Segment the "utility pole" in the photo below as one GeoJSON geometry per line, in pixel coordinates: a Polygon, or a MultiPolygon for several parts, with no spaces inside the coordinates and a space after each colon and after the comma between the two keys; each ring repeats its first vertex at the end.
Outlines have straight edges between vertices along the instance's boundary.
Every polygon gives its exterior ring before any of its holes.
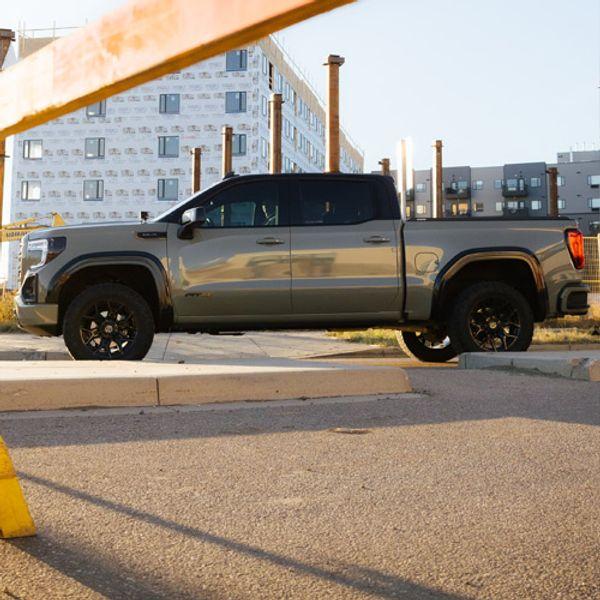
{"type": "Polygon", "coordinates": [[[201,147],[195,147],[191,150],[192,160],[192,193],[196,193],[200,191],[201,187],[201,147]]]}
{"type": "MultiPolygon", "coordinates": [[[[4,193],[3,193],[5,173],[5,160],[6,156],[5,139],[0,136],[0,228],[3,224],[3,205],[4,193]]],[[[9,49],[11,41],[15,41],[15,32],[9,29],[0,29],[0,72],[2,69],[4,61],[9,49]]]]}
{"type": "Polygon", "coordinates": [[[379,165],[381,165],[381,171],[382,175],[387,176],[391,175],[390,174],[390,159],[388,158],[383,158],[379,161],[379,165]]]}
{"type": "Polygon", "coordinates": [[[229,126],[223,126],[222,131],[222,177],[224,178],[233,171],[232,164],[232,150],[233,132],[233,128],[229,126]]]}
{"type": "Polygon", "coordinates": [[[432,216],[436,219],[443,218],[443,195],[442,146],[443,148],[442,140],[435,140],[433,147],[434,149],[433,155],[432,184],[432,216]]]}
{"type": "Polygon", "coordinates": [[[283,98],[281,93],[273,93],[269,101],[270,121],[270,173],[273,174],[281,173],[282,169],[282,110],[283,98]]]}
{"type": "Polygon", "coordinates": [[[548,212],[548,216],[553,217],[559,217],[558,202],[558,171],[557,167],[549,167],[546,172],[548,174],[549,186],[548,212]]]}
{"type": "Polygon", "coordinates": [[[340,171],[340,127],[339,104],[339,70],[346,60],[342,57],[337,55],[329,55],[325,64],[328,68],[328,83],[327,106],[326,131],[326,165],[327,171],[335,173],[340,171]]]}

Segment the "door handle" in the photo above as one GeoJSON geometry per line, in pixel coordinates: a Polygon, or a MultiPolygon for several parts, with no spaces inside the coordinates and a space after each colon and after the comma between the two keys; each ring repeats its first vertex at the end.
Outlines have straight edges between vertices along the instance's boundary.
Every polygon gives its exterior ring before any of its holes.
{"type": "Polygon", "coordinates": [[[362,240],[366,243],[374,244],[389,243],[390,239],[379,235],[375,235],[362,240]]]}
{"type": "Polygon", "coordinates": [[[256,241],[257,244],[269,246],[274,245],[280,245],[285,243],[284,240],[278,238],[272,237],[266,237],[256,241]]]}

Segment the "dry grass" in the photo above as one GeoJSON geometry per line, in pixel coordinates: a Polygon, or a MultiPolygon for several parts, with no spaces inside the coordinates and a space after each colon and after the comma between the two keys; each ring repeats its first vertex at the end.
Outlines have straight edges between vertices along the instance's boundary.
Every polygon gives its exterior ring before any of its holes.
{"type": "MultiPolygon", "coordinates": [[[[586,316],[582,317],[569,316],[545,322],[542,326],[536,326],[533,339],[533,344],[579,344],[600,343],[600,305],[594,305],[586,316]]],[[[375,328],[366,330],[352,331],[334,331],[329,334],[333,337],[351,342],[391,347],[398,346],[394,329],[386,329],[375,328]]]]}
{"type": "Polygon", "coordinates": [[[14,332],[19,331],[15,318],[13,300],[14,302],[14,294],[10,292],[6,292],[0,296],[0,332],[14,332]]]}

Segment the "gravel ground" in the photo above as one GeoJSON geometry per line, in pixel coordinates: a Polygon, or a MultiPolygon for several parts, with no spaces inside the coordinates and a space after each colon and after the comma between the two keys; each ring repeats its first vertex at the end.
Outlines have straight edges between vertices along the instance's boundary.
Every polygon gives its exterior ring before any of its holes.
{"type": "Polygon", "coordinates": [[[391,398],[359,398],[334,401],[252,404],[183,410],[100,411],[2,416],[0,430],[11,450],[39,530],[38,537],[0,543],[0,598],[31,600],[54,598],[172,599],[201,598],[600,598],[600,384],[506,373],[414,368],[409,373],[417,394],[391,398]]]}

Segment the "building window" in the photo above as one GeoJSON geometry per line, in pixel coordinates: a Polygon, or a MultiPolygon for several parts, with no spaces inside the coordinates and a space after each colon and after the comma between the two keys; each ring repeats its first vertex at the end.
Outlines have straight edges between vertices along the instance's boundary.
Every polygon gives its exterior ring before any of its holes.
{"type": "Polygon", "coordinates": [[[417,183],[416,186],[416,191],[419,192],[425,192],[426,190],[426,183],[417,183]]]}
{"type": "Polygon", "coordinates": [[[159,157],[179,157],[179,136],[159,136],[158,141],[159,141],[158,152],[159,157]]]}
{"type": "Polygon", "coordinates": [[[468,188],[468,182],[465,180],[461,180],[457,181],[452,181],[451,184],[451,189],[455,191],[460,190],[464,190],[468,188]]]}
{"type": "MultiPolygon", "coordinates": [[[[565,185],[565,177],[559,175],[558,177],[557,175],[557,186],[562,187],[565,185]]],[[[600,183],[600,179],[599,177],[599,181],[600,183]]]]}
{"type": "Polygon", "coordinates": [[[178,200],[178,178],[169,178],[167,179],[158,179],[157,192],[158,200],[178,200]]]}
{"type": "Polygon", "coordinates": [[[600,175],[591,175],[589,176],[588,177],[588,184],[591,186],[595,187],[600,186],[600,175]]]}
{"type": "Polygon", "coordinates": [[[502,179],[495,179],[494,182],[494,189],[501,189],[502,187],[502,179]]]}
{"type": "Polygon", "coordinates": [[[226,113],[237,113],[246,112],[246,92],[226,92],[226,113]]]}
{"type": "Polygon", "coordinates": [[[600,210],[600,198],[590,198],[588,199],[589,207],[590,209],[596,211],[600,210]]]}
{"type": "Polygon", "coordinates": [[[104,117],[106,114],[106,101],[102,99],[102,101],[86,106],[86,117],[104,117]]]}
{"type": "Polygon", "coordinates": [[[538,200],[532,200],[531,203],[531,210],[536,211],[538,211],[542,209],[542,202],[538,200]]]}
{"type": "Polygon", "coordinates": [[[268,102],[266,97],[262,95],[261,100],[261,107],[262,115],[266,117],[268,114],[268,102]]]}
{"type": "Polygon", "coordinates": [[[41,182],[38,180],[24,180],[21,184],[21,200],[41,200],[41,182]]]}
{"type": "Polygon", "coordinates": [[[103,200],[104,190],[104,185],[103,180],[99,179],[92,180],[84,180],[83,185],[83,196],[84,200],[89,201],[96,201],[103,200]]]}
{"type": "Polygon", "coordinates": [[[232,156],[241,156],[246,155],[247,138],[246,134],[234,134],[232,140],[232,156]]]}
{"type": "Polygon", "coordinates": [[[530,186],[533,188],[537,188],[541,187],[541,178],[537,177],[531,177],[530,182],[530,186]]]}
{"type": "Polygon", "coordinates": [[[264,75],[268,75],[269,71],[269,62],[266,56],[264,55],[262,55],[262,72],[264,75]]]}
{"type": "Polygon", "coordinates": [[[484,186],[484,182],[481,180],[477,180],[473,182],[472,187],[473,190],[482,190],[484,186]]]}
{"type": "Polygon", "coordinates": [[[503,212],[503,202],[501,201],[497,202],[496,201],[495,208],[496,212],[503,212]]]}
{"type": "Polygon", "coordinates": [[[476,202],[473,204],[473,208],[474,212],[483,212],[484,210],[484,203],[480,202],[476,202]]]}
{"type": "Polygon", "coordinates": [[[176,114],[180,113],[180,94],[161,94],[159,98],[159,112],[162,114],[176,114]]]}
{"type": "Polygon", "coordinates": [[[85,159],[103,159],[105,156],[105,138],[85,138],[85,159]]]}
{"type": "Polygon", "coordinates": [[[261,147],[261,156],[263,159],[267,159],[268,153],[268,143],[266,139],[265,138],[261,138],[260,149],[261,147]]]}
{"type": "Polygon", "coordinates": [[[566,207],[566,202],[564,199],[560,199],[559,197],[558,202],[558,208],[561,209],[565,209],[566,207]]]}
{"type": "Polygon", "coordinates": [[[23,144],[23,158],[33,160],[42,159],[43,144],[42,140],[25,140],[23,144]]]}
{"type": "Polygon", "coordinates": [[[421,214],[425,214],[426,210],[426,209],[425,205],[417,204],[416,207],[416,214],[423,215],[421,214]]]}
{"type": "Polygon", "coordinates": [[[243,71],[247,70],[247,50],[238,50],[227,52],[226,57],[226,71],[243,71]]]}

